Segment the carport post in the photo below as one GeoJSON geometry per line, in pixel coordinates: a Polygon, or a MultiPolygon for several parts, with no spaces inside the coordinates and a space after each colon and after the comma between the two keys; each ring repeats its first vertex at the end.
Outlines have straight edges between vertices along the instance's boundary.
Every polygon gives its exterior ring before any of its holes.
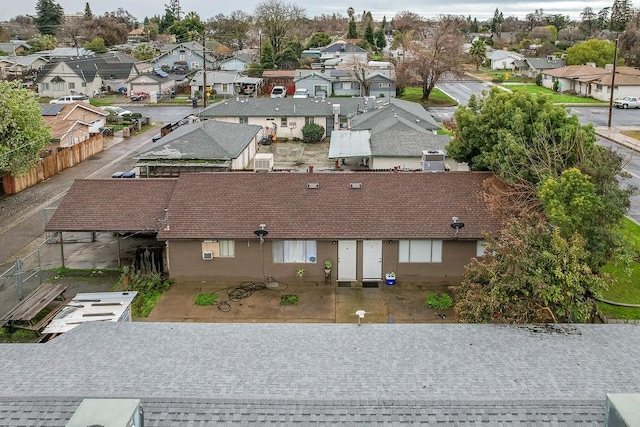
{"type": "Polygon", "coordinates": [[[65,268],[65,258],[64,254],[63,237],[63,233],[64,232],[60,231],[60,246],[61,260],[62,268],[65,268]]]}
{"type": "Polygon", "coordinates": [[[122,267],[121,266],[121,246],[120,237],[120,233],[116,233],[117,237],[117,249],[118,257],[117,255],[118,263],[118,268],[122,267]]]}

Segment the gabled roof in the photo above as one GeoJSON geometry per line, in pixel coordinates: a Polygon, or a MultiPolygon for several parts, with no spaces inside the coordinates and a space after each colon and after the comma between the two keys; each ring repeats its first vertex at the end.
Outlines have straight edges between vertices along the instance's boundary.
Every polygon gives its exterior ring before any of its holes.
{"type": "Polygon", "coordinates": [[[155,145],[139,154],[135,158],[141,160],[232,160],[238,158],[246,148],[251,143],[262,128],[262,126],[223,122],[212,120],[207,120],[181,126],[161,139],[159,145],[155,145]]]}
{"type": "Polygon", "coordinates": [[[495,61],[505,59],[517,59],[521,60],[525,58],[524,57],[523,55],[516,52],[501,50],[494,50],[494,51],[487,55],[487,58],[493,61],[495,61]]]}
{"type": "Polygon", "coordinates": [[[135,76],[128,80],[127,79],[127,83],[131,82],[135,82],[136,80],[140,78],[144,78],[154,80],[157,82],[165,82],[173,80],[173,79],[167,76],[168,77],[162,77],[158,75],[158,74],[154,72],[155,73],[147,73],[139,74],[135,76]]]}
{"type": "Polygon", "coordinates": [[[341,53],[356,54],[366,54],[367,52],[366,50],[352,43],[342,40],[337,40],[322,48],[321,47],[321,51],[325,53],[341,53]]]}
{"type": "Polygon", "coordinates": [[[450,141],[450,137],[446,135],[435,135],[429,132],[401,129],[400,125],[372,135],[370,142],[371,150],[371,155],[375,157],[421,157],[423,150],[439,150],[446,152],[445,148],[450,141]]]}
{"type": "Polygon", "coordinates": [[[319,78],[329,81],[327,82],[331,82],[334,80],[329,72],[325,72],[323,73],[318,70],[307,70],[299,69],[294,71],[297,72],[293,82],[296,82],[310,78],[319,78]]]}
{"type": "Polygon", "coordinates": [[[363,111],[366,101],[362,98],[327,98],[323,101],[313,98],[302,99],[286,98],[255,98],[239,99],[233,98],[213,104],[200,113],[200,117],[293,117],[324,116],[329,117],[333,116],[333,105],[337,104],[341,105],[340,114],[345,116],[363,111]]]}
{"type": "Polygon", "coordinates": [[[262,74],[263,79],[264,78],[294,78],[296,70],[264,70],[262,74]]]}
{"type": "Polygon", "coordinates": [[[26,49],[31,49],[31,45],[25,42],[21,41],[12,41],[4,43],[0,43],[0,50],[9,54],[13,54],[15,48],[22,47],[26,49]]]}
{"type": "MultiPolygon", "coordinates": [[[[640,86],[640,75],[620,74],[616,72],[615,83],[614,81],[615,86],[640,86]]],[[[605,86],[611,86],[612,80],[612,74],[607,74],[591,80],[595,83],[605,86]]]]}
{"type": "Polygon", "coordinates": [[[249,64],[252,62],[248,55],[240,54],[230,57],[226,58],[219,61],[218,60],[218,64],[222,64],[228,62],[235,61],[239,61],[244,63],[249,64]]]}
{"type": "MultiPolygon", "coordinates": [[[[0,360],[4,368],[0,380],[0,418],[12,425],[65,426],[83,398],[140,398],[144,407],[145,425],[163,426],[208,425],[423,425],[603,426],[607,393],[638,393],[640,372],[637,368],[637,346],[640,341],[640,328],[633,325],[572,324],[568,325],[387,324],[366,324],[359,328],[353,324],[94,322],[85,323],[45,344],[0,344],[0,360]]],[[[379,209],[391,211],[396,207],[382,202],[379,209]]]]}
{"type": "Polygon", "coordinates": [[[197,239],[206,238],[253,239],[256,222],[267,224],[270,239],[323,239],[354,238],[358,239],[419,238],[453,239],[450,225],[452,216],[463,218],[466,225],[458,237],[478,239],[486,232],[495,232],[499,223],[490,213],[484,197],[483,182],[494,174],[481,172],[419,173],[317,173],[313,174],[236,172],[235,173],[183,174],[179,178],[169,205],[170,227],[159,232],[158,239],[197,239]],[[394,209],[384,209],[377,212],[370,210],[377,201],[394,209]],[[330,210],[326,206],[326,200],[341,200],[349,202],[334,204],[330,210]],[[350,188],[350,183],[361,183],[363,187],[356,189],[350,188]],[[306,186],[311,182],[319,184],[319,188],[310,189],[306,186]],[[259,206],[259,213],[250,206],[259,206]]]}
{"type": "Polygon", "coordinates": [[[57,47],[50,50],[45,50],[36,52],[36,54],[52,58],[61,58],[74,57],[95,55],[95,52],[89,49],[81,48],[61,47],[57,47]]]}
{"type": "Polygon", "coordinates": [[[34,54],[30,54],[32,55],[13,56],[9,57],[12,62],[19,65],[26,66],[30,65],[34,62],[38,60],[43,60],[41,61],[47,62],[47,59],[40,55],[34,54]]]}
{"type": "Polygon", "coordinates": [[[266,223],[271,239],[398,239],[452,239],[451,216],[459,216],[466,224],[460,232],[458,239],[481,239],[484,232],[496,232],[499,226],[497,218],[492,215],[484,198],[483,182],[495,175],[486,172],[410,173],[372,173],[340,172],[307,174],[303,173],[273,172],[260,174],[253,172],[184,173],[176,179],[130,179],[76,180],[45,228],[49,231],[118,231],[159,230],[158,239],[255,239],[254,231],[259,223],[266,223]],[[349,201],[326,208],[328,199],[349,201]],[[376,203],[393,208],[372,210],[376,203]],[[320,184],[318,188],[311,189],[306,186],[311,182],[320,184]],[[361,188],[351,188],[350,183],[361,183],[361,188]]]}
{"type": "Polygon", "coordinates": [[[169,52],[176,49],[181,48],[189,49],[189,50],[202,53],[204,49],[203,45],[195,41],[187,41],[189,42],[177,43],[167,43],[160,47],[160,51],[163,53],[169,52]]]}
{"type": "Polygon", "coordinates": [[[56,66],[61,63],[65,63],[69,69],[62,73],[62,79],[70,77],[70,72],[88,82],[92,82],[98,75],[104,79],[125,79],[129,78],[133,70],[137,70],[134,63],[110,62],[101,57],[82,57],[80,58],[60,58],[54,59],[45,64],[42,69],[37,75],[36,82],[40,82],[46,77],[51,74],[56,66]]]}
{"type": "Polygon", "coordinates": [[[559,68],[565,66],[565,61],[560,58],[550,59],[546,57],[544,58],[524,58],[531,68],[538,70],[542,70],[559,68]]]}
{"type": "MultiPolygon", "coordinates": [[[[237,71],[207,71],[206,79],[207,81],[207,85],[220,84],[227,84],[232,83],[238,79],[241,75],[241,73],[237,71]]],[[[204,81],[203,71],[199,71],[190,81],[190,85],[202,86],[204,81]]]]}
{"type": "Polygon", "coordinates": [[[83,102],[76,102],[74,103],[59,105],[59,111],[56,106],[48,105],[43,107],[43,117],[51,129],[51,134],[53,138],[61,138],[78,126],[87,126],[94,122],[100,117],[104,117],[108,115],[104,110],[94,107],[87,103],[83,102]],[[78,110],[84,110],[87,114],[75,114],[76,118],[70,118],[69,116],[78,110]]]}
{"type": "Polygon", "coordinates": [[[543,74],[555,77],[564,78],[592,78],[603,75],[607,74],[609,72],[606,69],[587,65],[572,65],[563,67],[549,70],[542,71],[543,74]]]}
{"type": "Polygon", "coordinates": [[[47,225],[51,230],[68,231],[90,230],[101,231],[135,232],[140,231],[155,231],[161,228],[166,215],[164,209],[168,203],[176,183],[175,179],[157,179],[150,178],[142,179],[76,180],[66,195],[47,225]]]}
{"type": "Polygon", "coordinates": [[[393,97],[388,99],[389,104],[367,113],[357,116],[352,119],[352,129],[371,129],[374,134],[378,131],[386,129],[397,121],[397,117],[403,118],[426,130],[437,130],[441,128],[435,121],[429,112],[428,112],[418,103],[402,100],[393,97]]]}

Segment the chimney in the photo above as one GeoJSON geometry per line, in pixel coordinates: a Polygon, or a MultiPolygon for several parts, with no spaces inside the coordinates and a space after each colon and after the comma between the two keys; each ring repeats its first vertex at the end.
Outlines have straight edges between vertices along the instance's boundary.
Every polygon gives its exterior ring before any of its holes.
{"type": "Polygon", "coordinates": [[[313,173],[314,171],[314,167],[313,165],[309,165],[308,169],[308,173],[313,173]]]}

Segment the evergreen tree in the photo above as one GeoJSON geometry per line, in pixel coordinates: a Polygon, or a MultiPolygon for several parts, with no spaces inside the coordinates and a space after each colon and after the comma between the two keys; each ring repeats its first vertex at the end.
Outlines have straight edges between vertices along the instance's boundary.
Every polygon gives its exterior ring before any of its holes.
{"type": "Polygon", "coordinates": [[[55,35],[58,30],[64,22],[64,9],[58,4],[53,2],[53,0],[38,0],[36,7],[36,14],[35,23],[41,35],[55,35]]]}
{"type": "Polygon", "coordinates": [[[270,41],[268,39],[264,39],[262,44],[261,51],[260,64],[263,70],[266,69],[273,69],[275,64],[274,51],[270,41]]]}
{"type": "Polygon", "coordinates": [[[385,36],[388,32],[387,26],[388,26],[386,18],[386,15],[384,15],[382,20],[381,27],[380,27],[383,32],[383,33],[385,36]]]}
{"type": "Polygon", "coordinates": [[[382,50],[386,47],[387,43],[383,28],[381,26],[375,33],[375,45],[377,49],[381,51],[382,50]]]}
{"type": "Polygon", "coordinates": [[[180,0],[169,0],[169,4],[165,4],[165,10],[171,14],[175,19],[179,21],[181,19],[182,11],[179,1],[180,0]]]}
{"type": "Polygon", "coordinates": [[[89,3],[87,2],[85,6],[84,15],[84,19],[86,20],[90,20],[94,17],[93,16],[89,3]]]}
{"type": "Polygon", "coordinates": [[[368,21],[365,28],[364,38],[371,46],[375,46],[374,33],[373,26],[371,21],[368,21]]]}
{"type": "Polygon", "coordinates": [[[611,14],[609,24],[609,30],[616,32],[624,32],[626,25],[633,17],[633,11],[629,0],[615,0],[611,9],[611,14]]]}
{"type": "Polygon", "coordinates": [[[350,39],[354,39],[358,38],[358,34],[355,20],[352,18],[349,23],[348,25],[348,29],[347,38],[350,39]]]}

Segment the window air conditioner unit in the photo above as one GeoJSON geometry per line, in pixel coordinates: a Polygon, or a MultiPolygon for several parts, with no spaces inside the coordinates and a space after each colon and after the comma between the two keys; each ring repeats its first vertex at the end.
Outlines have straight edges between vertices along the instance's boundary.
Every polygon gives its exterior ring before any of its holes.
{"type": "Polygon", "coordinates": [[[203,250],[202,255],[203,260],[212,260],[213,258],[213,252],[211,251],[204,251],[203,250]]]}

